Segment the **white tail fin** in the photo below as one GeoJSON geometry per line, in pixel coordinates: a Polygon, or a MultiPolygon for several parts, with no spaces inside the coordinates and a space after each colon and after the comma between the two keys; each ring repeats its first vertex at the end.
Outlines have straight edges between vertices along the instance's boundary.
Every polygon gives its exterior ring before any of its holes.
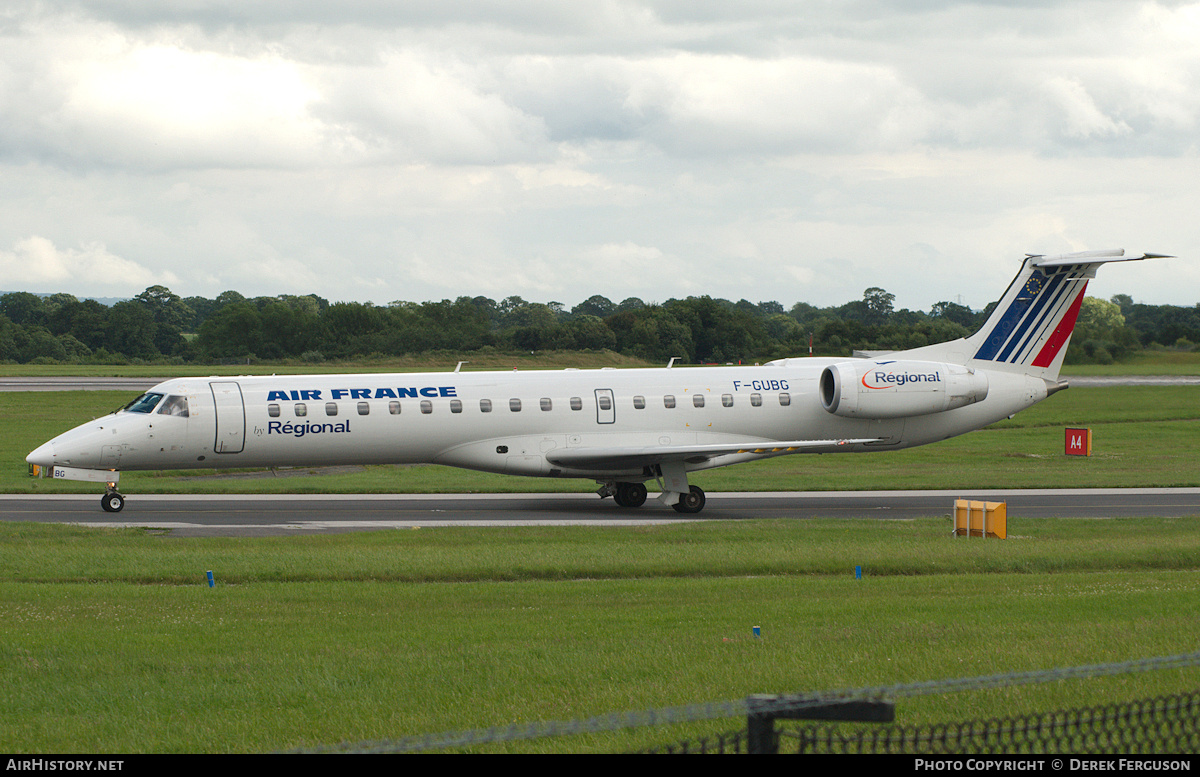
{"type": "Polygon", "coordinates": [[[1029,255],[1015,278],[982,328],[966,340],[973,359],[1009,365],[1026,372],[1053,380],[1057,378],[1082,302],[1088,281],[1095,276],[1096,271],[1103,263],[1157,258],[1163,255],[1148,254],[1126,257],[1122,249],[1107,251],[1093,251],[1051,256],[1029,255]]]}

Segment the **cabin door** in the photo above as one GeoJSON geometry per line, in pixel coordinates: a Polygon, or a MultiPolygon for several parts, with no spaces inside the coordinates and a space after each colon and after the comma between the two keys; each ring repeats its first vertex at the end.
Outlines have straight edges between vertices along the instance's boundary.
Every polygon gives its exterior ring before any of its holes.
{"type": "Polygon", "coordinates": [[[596,389],[595,394],[597,410],[597,422],[600,424],[611,424],[615,423],[615,405],[613,393],[612,389],[596,389]]]}
{"type": "Polygon", "coordinates": [[[243,397],[238,382],[211,382],[210,387],[212,391],[215,403],[216,434],[213,449],[215,453],[239,453],[243,451],[246,425],[243,397]]]}

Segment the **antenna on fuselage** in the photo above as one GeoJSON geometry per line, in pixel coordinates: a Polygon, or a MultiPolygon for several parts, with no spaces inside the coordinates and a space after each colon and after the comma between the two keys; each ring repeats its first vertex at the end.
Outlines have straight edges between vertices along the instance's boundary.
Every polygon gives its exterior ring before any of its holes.
{"type": "Polygon", "coordinates": [[[463,364],[469,363],[469,361],[459,361],[455,369],[454,368],[454,373],[459,373],[461,368],[463,364]]]}

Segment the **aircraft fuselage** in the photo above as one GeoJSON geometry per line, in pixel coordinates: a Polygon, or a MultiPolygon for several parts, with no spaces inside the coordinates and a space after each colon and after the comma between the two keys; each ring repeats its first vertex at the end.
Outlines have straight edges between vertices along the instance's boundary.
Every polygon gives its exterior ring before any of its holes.
{"type": "MultiPolygon", "coordinates": [[[[434,463],[508,474],[588,478],[649,477],[643,467],[583,468],[553,464],[550,452],[631,447],[701,446],[728,443],[869,439],[842,447],[843,452],[895,449],[941,440],[1004,418],[1045,396],[1044,381],[1013,373],[989,373],[990,391],[984,401],[936,414],[879,419],[838,417],[824,409],[818,393],[822,370],[845,359],[788,359],[785,365],[609,370],[215,377],[174,379],[155,386],[147,395],[183,398],[187,415],[165,413],[166,402],[149,412],[126,409],[83,425],[52,440],[29,457],[52,456],[52,464],[91,469],[138,470],[347,464],[434,463]]],[[[762,457],[754,453],[730,453],[685,465],[691,471],[762,457]]]]}

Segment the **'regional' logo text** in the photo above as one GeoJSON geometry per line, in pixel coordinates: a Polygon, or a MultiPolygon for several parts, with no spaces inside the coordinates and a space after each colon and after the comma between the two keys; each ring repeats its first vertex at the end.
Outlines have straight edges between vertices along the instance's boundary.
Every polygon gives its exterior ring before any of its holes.
{"type": "Polygon", "coordinates": [[[864,375],[861,382],[864,387],[870,389],[879,389],[896,388],[915,383],[940,383],[942,379],[938,372],[925,373],[909,372],[890,372],[882,370],[874,370],[864,375]]]}
{"type": "Polygon", "coordinates": [[[293,422],[268,421],[267,426],[267,435],[281,434],[299,438],[311,435],[327,434],[332,433],[337,434],[350,432],[350,421],[346,420],[336,423],[293,422]]]}

